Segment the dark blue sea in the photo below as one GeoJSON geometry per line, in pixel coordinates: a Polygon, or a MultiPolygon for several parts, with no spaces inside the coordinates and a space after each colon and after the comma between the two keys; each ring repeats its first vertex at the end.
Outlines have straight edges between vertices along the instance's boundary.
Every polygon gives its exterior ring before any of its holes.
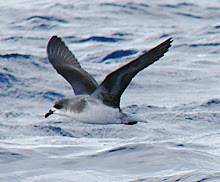
{"type": "Polygon", "coordinates": [[[0,110],[0,182],[7,182],[112,182],[220,182],[220,1],[192,0],[187,1],[169,0],[130,1],[126,0],[98,0],[72,1],[44,0],[34,1],[23,0],[17,1],[0,1],[0,110]],[[46,50],[47,44],[52,35],[60,36],[79,61],[82,67],[87,70],[100,84],[109,73],[139,56],[143,52],[148,50],[170,37],[174,40],[168,53],[158,61],[141,72],[134,78],[122,97],[121,106],[124,112],[136,114],[147,120],[131,126],[121,125],[98,125],[84,124],[67,117],[55,115],[45,119],[44,115],[50,108],[55,100],[73,96],[74,93],[67,81],[56,72],[47,59],[46,50]]]}

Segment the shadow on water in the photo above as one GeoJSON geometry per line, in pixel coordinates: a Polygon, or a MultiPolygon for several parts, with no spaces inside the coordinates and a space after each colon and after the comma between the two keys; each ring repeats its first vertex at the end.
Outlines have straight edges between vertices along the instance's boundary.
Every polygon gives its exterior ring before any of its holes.
{"type": "Polygon", "coordinates": [[[8,151],[4,151],[0,149],[0,164],[3,163],[13,162],[19,160],[26,158],[22,155],[18,153],[8,151]]]}
{"type": "Polygon", "coordinates": [[[104,57],[100,62],[103,62],[109,59],[121,58],[127,56],[133,55],[137,53],[137,51],[135,50],[120,50],[113,52],[104,57]]]}
{"type": "Polygon", "coordinates": [[[13,87],[13,85],[14,83],[19,81],[16,77],[11,74],[7,73],[1,73],[0,71],[0,84],[2,88],[8,88],[13,87]]]}
{"type": "Polygon", "coordinates": [[[72,43],[81,43],[90,41],[101,42],[117,42],[122,40],[124,39],[111,37],[97,36],[91,36],[91,37],[83,39],[73,40],[72,43]]]}
{"type": "Polygon", "coordinates": [[[49,126],[42,126],[34,125],[35,128],[41,130],[42,130],[48,133],[54,134],[54,133],[58,135],[67,137],[71,137],[75,138],[72,134],[59,127],[49,126]]]}

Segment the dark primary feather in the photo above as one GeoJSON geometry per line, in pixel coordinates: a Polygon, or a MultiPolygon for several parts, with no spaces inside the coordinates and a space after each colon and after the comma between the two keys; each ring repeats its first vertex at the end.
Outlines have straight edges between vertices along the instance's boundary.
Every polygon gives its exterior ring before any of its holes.
{"type": "Polygon", "coordinates": [[[163,56],[168,50],[171,45],[172,41],[172,39],[170,38],[168,39],[152,49],[145,53],[141,56],[129,63],[125,65],[113,72],[108,75],[98,88],[92,95],[94,97],[99,99],[103,101],[103,103],[109,106],[116,107],[120,108],[119,107],[120,102],[120,98],[122,94],[134,76],[140,71],[156,61],[163,56]]]}
{"type": "Polygon", "coordinates": [[[48,43],[47,48],[47,50],[48,58],[50,62],[59,74],[60,74],[69,82],[73,89],[76,95],[85,94],[90,94],[94,92],[97,89],[98,85],[94,78],[87,72],[83,69],[81,67],[79,63],[75,57],[67,47],[61,39],[56,36],[53,36],[48,43]]]}

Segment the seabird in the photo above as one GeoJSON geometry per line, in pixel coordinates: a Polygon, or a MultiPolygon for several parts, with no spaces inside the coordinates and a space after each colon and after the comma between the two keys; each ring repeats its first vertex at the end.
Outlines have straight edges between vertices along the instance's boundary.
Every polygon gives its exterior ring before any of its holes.
{"type": "Polygon", "coordinates": [[[81,67],[78,61],[62,40],[56,36],[52,36],[47,45],[47,53],[49,61],[58,73],[64,77],[70,84],[75,93],[74,98],[66,98],[55,101],[52,108],[45,115],[45,119],[52,114],[62,115],[71,117],[80,122],[95,124],[126,124],[130,125],[138,123],[138,119],[130,115],[123,113],[120,107],[120,98],[126,88],[137,73],[161,58],[168,50],[173,40],[171,37],[127,64],[107,75],[103,82],[99,85],[93,77],[81,67]]]}

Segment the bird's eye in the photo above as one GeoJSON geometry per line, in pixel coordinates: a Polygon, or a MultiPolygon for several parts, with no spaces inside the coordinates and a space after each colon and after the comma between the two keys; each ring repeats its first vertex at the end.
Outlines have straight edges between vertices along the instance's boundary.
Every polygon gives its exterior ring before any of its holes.
{"type": "Polygon", "coordinates": [[[61,109],[62,107],[62,105],[60,104],[55,104],[53,107],[57,109],[61,109]]]}

